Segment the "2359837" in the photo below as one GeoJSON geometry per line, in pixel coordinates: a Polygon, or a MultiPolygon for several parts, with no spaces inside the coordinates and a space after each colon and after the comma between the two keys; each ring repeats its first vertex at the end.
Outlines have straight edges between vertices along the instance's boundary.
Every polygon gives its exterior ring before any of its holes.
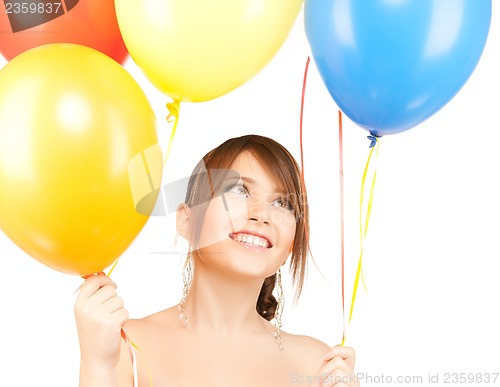
{"type": "Polygon", "coordinates": [[[35,2],[5,2],[6,14],[48,14],[64,12],[61,2],[35,2]]]}

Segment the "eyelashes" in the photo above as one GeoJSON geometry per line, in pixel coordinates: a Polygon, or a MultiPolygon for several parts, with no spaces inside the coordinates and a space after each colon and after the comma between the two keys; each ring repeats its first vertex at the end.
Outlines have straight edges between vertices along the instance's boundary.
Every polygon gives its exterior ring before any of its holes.
{"type": "Polygon", "coordinates": [[[249,197],[249,192],[248,188],[244,182],[240,180],[239,181],[228,184],[224,190],[225,193],[232,193],[242,195],[249,197]]]}
{"type": "MultiPolygon", "coordinates": [[[[244,181],[241,180],[227,184],[224,190],[225,193],[230,193],[243,196],[247,199],[251,197],[250,189],[244,181]]],[[[271,201],[270,203],[271,207],[280,208],[293,212],[294,210],[293,206],[288,197],[288,195],[281,195],[271,201]]]]}
{"type": "Polygon", "coordinates": [[[273,205],[277,205],[277,206],[285,209],[292,212],[293,210],[293,208],[290,202],[287,198],[286,196],[281,196],[273,201],[273,205]]]}

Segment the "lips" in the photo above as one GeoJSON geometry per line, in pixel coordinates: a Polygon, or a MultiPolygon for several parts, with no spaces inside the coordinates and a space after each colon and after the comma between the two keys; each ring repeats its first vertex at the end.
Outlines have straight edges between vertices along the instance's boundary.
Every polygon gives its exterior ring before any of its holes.
{"type": "Polygon", "coordinates": [[[266,248],[271,248],[272,244],[268,238],[264,235],[251,232],[247,232],[241,231],[243,232],[232,233],[228,236],[233,240],[237,242],[243,243],[247,245],[252,246],[266,248]]]}

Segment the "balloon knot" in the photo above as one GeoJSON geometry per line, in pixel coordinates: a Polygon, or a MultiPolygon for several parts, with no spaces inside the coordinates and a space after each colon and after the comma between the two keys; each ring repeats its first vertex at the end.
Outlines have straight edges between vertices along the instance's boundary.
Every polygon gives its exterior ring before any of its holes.
{"type": "Polygon", "coordinates": [[[370,135],[366,137],[370,140],[371,140],[371,142],[369,146],[369,148],[370,148],[374,147],[377,143],[379,138],[381,137],[379,136],[374,135],[370,135]]]}
{"type": "Polygon", "coordinates": [[[174,120],[178,118],[179,114],[180,106],[178,101],[175,101],[171,103],[167,103],[166,106],[169,112],[169,114],[166,119],[169,123],[173,122],[174,120]],[[174,119],[171,118],[173,117],[174,119]]]}

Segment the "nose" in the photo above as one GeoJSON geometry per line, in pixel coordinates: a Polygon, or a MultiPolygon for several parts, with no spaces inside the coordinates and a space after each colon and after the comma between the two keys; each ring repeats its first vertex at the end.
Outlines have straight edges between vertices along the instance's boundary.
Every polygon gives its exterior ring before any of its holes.
{"type": "Polygon", "coordinates": [[[247,202],[248,210],[248,219],[252,221],[266,223],[264,224],[269,224],[269,218],[268,207],[262,199],[253,198],[247,202]]]}

